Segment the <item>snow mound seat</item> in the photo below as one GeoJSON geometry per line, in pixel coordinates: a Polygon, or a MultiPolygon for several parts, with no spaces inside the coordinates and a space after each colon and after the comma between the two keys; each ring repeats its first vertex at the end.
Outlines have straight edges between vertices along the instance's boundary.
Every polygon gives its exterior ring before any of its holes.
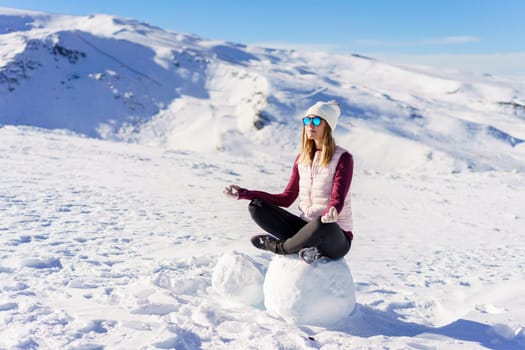
{"type": "Polygon", "coordinates": [[[320,326],[329,326],[350,315],[354,308],[356,302],[353,278],[349,267],[344,259],[333,260],[321,259],[311,264],[307,264],[296,255],[287,255],[285,256],[275,256],[270,263],[266,275],[263,286],[264,298],[264,305],[269,313],[282,318],[290,323],[320,326]]]}

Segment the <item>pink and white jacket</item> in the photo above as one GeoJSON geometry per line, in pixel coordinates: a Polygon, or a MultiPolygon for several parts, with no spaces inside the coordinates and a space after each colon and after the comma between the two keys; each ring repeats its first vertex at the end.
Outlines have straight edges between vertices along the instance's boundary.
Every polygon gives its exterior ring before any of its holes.
{"type": "Polygon", "coordinates": [[[337,146],[331,161],[327,167],[321,167],[319,166],[321,152],[317,151],[311,164],[298,163],[299,179],[299,208],[301,212],[301,217],[306,221],[310,221],[324,215],[330,207],[334,206],[338,212],[338,217],[337,222],[344,231],[352,231],[353,227],[353,223],[351,205],[351,197],[348,193],[348,189],[344,188],[347,182],[342,177],[346,176],[346,172],[338,171],[338,167],[341,157],[344,153],[348,154],[347,150],[337,146]]]}
{"type": "Polygon", "coordinates": [[[350,187],[353,175],[353,158],[351,154],[341,147],[337,146],[331,161],[327,167],[321,167],[319,163],[320,151],[315,154],[312,164],[298,163],[298,156],[295,160],[291,176],[286,187],[281,194],[271,194],[262,191],[239,189],[239,199],[245,199],[250,200],[258,198],[281,207],[290,207],[299,196],[299,209],[304,220],[309,221],[326,214],[331,207],[335,207],[339,215],[337,222],[350,239],[354,238],[352,232],[353,225],[350,195],[350,187]]]}

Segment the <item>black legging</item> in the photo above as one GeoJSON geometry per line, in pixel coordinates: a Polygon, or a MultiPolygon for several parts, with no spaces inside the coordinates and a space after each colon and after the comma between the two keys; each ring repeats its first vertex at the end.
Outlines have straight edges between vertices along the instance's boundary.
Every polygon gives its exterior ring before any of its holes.
{"type": "Polygon", "coordinates": [[[303,248],[316,246],[322,255],[332,259],[339,259],[349,252],[351,245],[351,241],[337,223],[322,223],[320,218],[307,222],[295,215],[279,207],[259,199],[253,199],[249,205],[249,210],[252,218],[262,229],[284,242],[283,247],[287,253],[296,253],[303,248]]]}

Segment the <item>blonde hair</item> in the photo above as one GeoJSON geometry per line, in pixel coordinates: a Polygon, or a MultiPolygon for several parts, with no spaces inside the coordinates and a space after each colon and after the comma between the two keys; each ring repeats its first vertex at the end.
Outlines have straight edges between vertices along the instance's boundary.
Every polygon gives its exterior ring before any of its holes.
{"type": "MultiPolygon", "coordinates": [[[[333,138],[331,129],[327,124],[324,130],[323,141],[323,147],[321,153],[320,166],[324,167],[328,166],[335,152],[336,144],[335,139],[333,138]]],[[[303,127],[302,138],[302,145],[301,150],[298,161],[301,163],[312,164],[316,151],[315,141],[308,139],[306,133],[306,129],[307,128],[303,127]]]]}

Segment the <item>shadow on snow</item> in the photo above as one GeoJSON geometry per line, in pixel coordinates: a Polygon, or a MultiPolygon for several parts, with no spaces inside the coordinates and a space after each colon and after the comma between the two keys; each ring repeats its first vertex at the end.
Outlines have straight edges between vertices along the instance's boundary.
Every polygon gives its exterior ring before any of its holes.
{"type": "Polygon", "coordinates": [[[376,336],[399,337],[413,337],[425,334],[433,334],[443,336],[460,341],[471,342],[477,343],[489,349],[500,350],[514,349],[521,348],[525,349],[525,339],[521,336],[516,336],[513,340],[508,340],[498,335],[492,326],[471,320],[459,319],[443,327],[430,327],[411,322],[406,322],[399,320],[397,315],[358,304],[356,309],[350,317],[340,323],[332,330],[341,331],[350,335],[366,338],[376,336]]]}

